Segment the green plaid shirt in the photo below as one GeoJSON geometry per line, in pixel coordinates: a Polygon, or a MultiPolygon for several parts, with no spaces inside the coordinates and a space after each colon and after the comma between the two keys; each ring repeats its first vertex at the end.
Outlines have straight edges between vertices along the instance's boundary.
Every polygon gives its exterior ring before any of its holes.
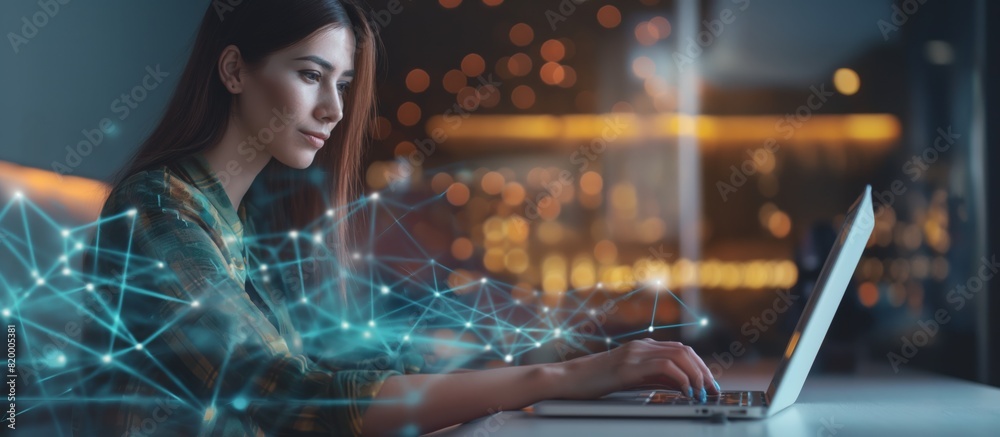
{"type": "Polygon", "coordinates": [[[349,368],[304,354],[301,339],[292,323],[279,278],[271,278],[258,253],[244,246],[244,235],[254,235],[253,222],[247,218],[247,201],[234,210],[219,179],[212,175],[203,156],[197,153],[173,165],[136,173],[112,190],[103,208],[101,223],[94,240],[96,256],[85,257],[85,269],[93,265],[95,282],[104,279],[92,294],[97,294],[82,335],[94,366],[81,375],[83,384],[77,395],[91,400],[77,403],[74,412],[75,435],[117,436],[360,435],[362,413],[387,377],[419,370],[397,364],[378,366],[365,360],[349,368]]]}

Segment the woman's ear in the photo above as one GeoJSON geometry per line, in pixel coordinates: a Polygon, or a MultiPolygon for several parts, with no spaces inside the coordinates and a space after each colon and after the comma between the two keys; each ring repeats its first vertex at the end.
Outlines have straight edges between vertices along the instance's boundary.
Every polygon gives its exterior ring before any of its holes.
{"type": "Polygon", "coordinates": [[[233,94],[238,94],[242,92],[243,86],[241,75],[245,67],[239,48],[234,45],[228,45],[221,53],[218,63],[218,69],[221,81],[226,88],[233,94]]]}

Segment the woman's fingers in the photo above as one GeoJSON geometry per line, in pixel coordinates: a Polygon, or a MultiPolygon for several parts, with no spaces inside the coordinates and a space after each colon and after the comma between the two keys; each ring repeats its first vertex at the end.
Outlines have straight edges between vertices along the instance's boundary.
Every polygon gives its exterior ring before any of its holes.
{"type": "Polygon", "coordinates": [[[692,348],[686,347],[694,363],[701,369],[706,389],[711,393],[717,394],[721,394],[721,389],[715,379],[710,370],[701,357],[696,354],[692,348]]]}
{"type": "Polygon", "coordinates": [[[706,397],[708,392],[718,393],[714,380],[709,369],[691,347],[682,344],[678,342],[654,342],[650,343],[658,346],[656,354],[661,354],[664,350],[669,351],[670,357],[674,359],[676,364],[687,376],[693,389],[693,396],[703,400],[706,397]]]}
{"type": "Polygon", "coordinates": [[[685,373],[688,377],[693,390],[693,397],[704,400],[707,394],[701,369],[695,363],[691,358],[685,346],[673,346],[674,361],[685,373]]]}
{"type": "Polygon", "coordinates": [[[642,362],[639,372],[644,376],[644,380],[648,383],[660,383],[665,379],[669,381],[668,385],[676,387],[683,393],[689,396],[693,394],[694,390],[687,374],[677,365],[673,359],[667,358],[653,358],[642,362]]]}
{"type": "Polygon", "coordinates": [[[721,392],[709,368],[691,347],[678,342],[656,341],[648,338],[627,343],[620,351],[625,354],[619,358],[625,366],[625,380],[630,380],[632,387],[640,383],[634,380],[636,373],[642,376],[642,383],[664,383],[675,384],[684,394],[705,401],[708,393],[717,394],[721,392]]]}

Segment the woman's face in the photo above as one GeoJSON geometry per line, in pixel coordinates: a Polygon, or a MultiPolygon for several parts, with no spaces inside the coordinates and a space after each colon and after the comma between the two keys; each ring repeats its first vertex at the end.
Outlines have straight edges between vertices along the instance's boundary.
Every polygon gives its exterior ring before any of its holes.
{"type": "Polygon", "coordinates": [[[241,86],[234,116],[248,136],[246,149],[252,147],[290,167],[303,169],[311,164],[317,151],[325,144],[335,126],[343,118],[344,96],[354,75],[353,65],[355,41],[350,29],[328,27],[319,30],[298,43],[269,55],[258,69],[240,74],[241,86]]]}

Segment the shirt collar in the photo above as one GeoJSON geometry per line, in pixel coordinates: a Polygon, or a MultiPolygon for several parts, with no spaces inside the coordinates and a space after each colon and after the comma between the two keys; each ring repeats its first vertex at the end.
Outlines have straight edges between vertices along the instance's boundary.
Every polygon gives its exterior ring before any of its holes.
{"type": "Polygon", "coordinates": [[[208,162],[201,152],[195,152],[180,160],[178,166],[188,175],[191,183],[205,195],[211,204],[237,235],[242,235],[246,218],[245,208],[242,202],[238,209],[234,208],[221,182],[211,171],[208,162]]]}

